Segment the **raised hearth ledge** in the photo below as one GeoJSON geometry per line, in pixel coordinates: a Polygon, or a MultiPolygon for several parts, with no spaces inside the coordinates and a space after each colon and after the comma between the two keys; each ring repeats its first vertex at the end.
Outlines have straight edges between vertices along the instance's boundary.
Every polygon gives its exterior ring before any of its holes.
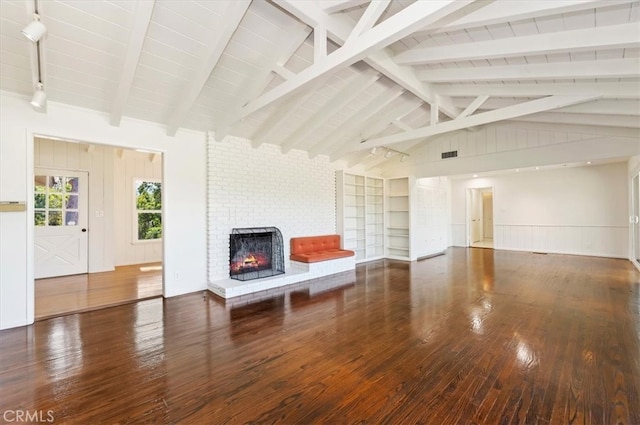
{"type": "Polygon", "coordinates": [[[240,281],[229,278],[208,283],[209,290],[219,296],[226,299],[254,293],[297,283],[350,270],[355,270],[355,256],[349,257],[314,263],[303,263],[291,261],[289,266],[285,270],[285,274],[265,278],[246,281],[240,281]]]}

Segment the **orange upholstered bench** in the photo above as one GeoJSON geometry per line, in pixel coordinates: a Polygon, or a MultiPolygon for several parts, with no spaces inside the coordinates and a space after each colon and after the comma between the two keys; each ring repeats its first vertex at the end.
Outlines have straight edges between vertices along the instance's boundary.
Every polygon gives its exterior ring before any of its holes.
{"type": "Polygon", "coordinates": [[[290,239],[290,260],[306,263],[312,263],[342,258],[354,256],[355,254],[353,251],[341,249],[340,245],[340,235],[325,235],[321,236],[299,237],[290,239]]]}

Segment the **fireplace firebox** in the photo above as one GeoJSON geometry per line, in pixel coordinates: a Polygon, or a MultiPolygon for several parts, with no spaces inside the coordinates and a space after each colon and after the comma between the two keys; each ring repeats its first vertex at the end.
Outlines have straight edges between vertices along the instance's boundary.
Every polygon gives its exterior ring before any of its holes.
{"type": "Polygon", "coordinates": [[[234,228],[230,236],[230,249],[229,272],[230,278],[243,281],[263,278],[278,275],[284,273],[284,250],[281,232],[275,227],[260,227],[258,228],[234,228]]]}

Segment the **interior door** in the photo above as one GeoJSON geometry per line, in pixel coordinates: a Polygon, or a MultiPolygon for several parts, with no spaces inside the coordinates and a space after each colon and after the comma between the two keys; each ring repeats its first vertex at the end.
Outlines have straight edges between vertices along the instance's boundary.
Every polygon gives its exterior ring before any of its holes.
{"type": "Polygon", "coordinates": [[[471,243],[482,241],[482,199],[479,190],[473,189],[471,192],[471,243]]]}
{"type": "Polygon", "coordinates": [[[34,185],[34,205],[35,279],[39,278],[88,273],[88,235],[87,231],[88,217],[88,173],[80,171],[57,170],[49,169],[36,169],[34,185]]]}

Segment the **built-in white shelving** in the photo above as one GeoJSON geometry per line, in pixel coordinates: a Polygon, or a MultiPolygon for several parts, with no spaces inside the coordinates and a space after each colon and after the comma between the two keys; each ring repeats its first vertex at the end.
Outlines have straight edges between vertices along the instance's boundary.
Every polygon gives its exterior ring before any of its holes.
{"type": "Polygon", "coordinates": [[[409,178],[394,178],[387,180],[386,201],[387,208],[386,215],[386,256],[389,258],[405,260],[411,260],[411,224],[410,183],[409,178]]]}
{"type": "Polygon", "coordinates": [[[355,251],[357,262],[384,257],[384,180],[377,178],[358,175],[338,171],[336,175],[337,191],[337,227],[343,241],[343,248],[355,251]]]}

